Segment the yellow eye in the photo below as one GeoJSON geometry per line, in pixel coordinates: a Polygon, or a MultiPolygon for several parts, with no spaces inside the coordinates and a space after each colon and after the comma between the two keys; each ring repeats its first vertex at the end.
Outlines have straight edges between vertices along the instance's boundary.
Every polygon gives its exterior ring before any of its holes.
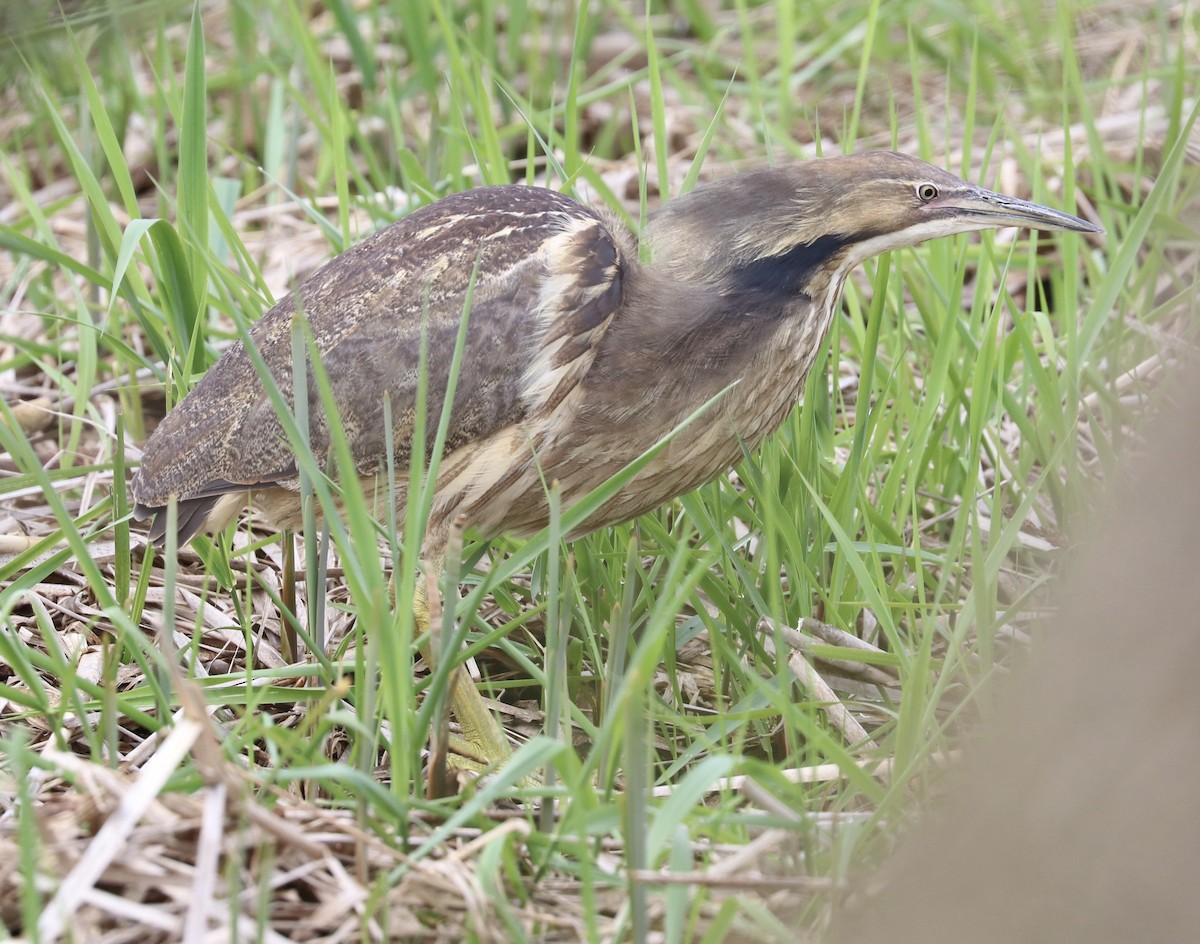
{"type": "Polygon", "coordinates": [[[938,188],[931,183],[924,183],[917,186],[917,196],[923,203],[927,203],[935,199],[939,194],[938,188]]]}

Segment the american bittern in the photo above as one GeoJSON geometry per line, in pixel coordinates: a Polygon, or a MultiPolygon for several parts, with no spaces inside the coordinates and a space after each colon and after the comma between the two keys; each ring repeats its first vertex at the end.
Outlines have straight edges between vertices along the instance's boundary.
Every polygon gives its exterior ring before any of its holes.
{"type": "MultiPolygon", "coordinates": [[[[549,503],[543,483],[558,481],[566,508],[667,436],[686,418],[724,391],[686,439],[674,439],[575,534],[631,519],[723,473],[779,426],[793,407],[833,318],[847,273],[867,257],[941,236],[1008,225],[1090,233],[1100,228],[1065,213],[984,190],[912,157],[878,151],[778,167],[721,179],[670,201],[647,226],[652,264],[640,264],[637,240],[614,216],[547,189],[515,185],[468,190],[422,208],[330,261],[255,324],[250,334],[285,398],[292,392],[292,323],[299,303],[326,371],[360,477],[373,481],[386,459],[384,392],[390,397],[395,469],[411,460],[421,332],[428,331],[427,402],[440,412],[468,288],[474,282],[462,368],[422,555],[441,564],[451,521],[461,514],[478,533],[527,535],[547,525],[549,503]]],[[[180,541],[227,524],[252,490],[259,511],[281,528],[299,526],[298,468],[279,418],[242,344],[230,349],[152,433],[132,484],[138,517],[154,516],[150,537],[163,537],[168,502],[177,500],[180,541]]],[[[309,380],[310,444],[319,457],[330,447],[329,425],[315,384],[309,380]]],[[[473,687],[458,685],[453,706],[461,721],[480,706],[473,687]]]]}

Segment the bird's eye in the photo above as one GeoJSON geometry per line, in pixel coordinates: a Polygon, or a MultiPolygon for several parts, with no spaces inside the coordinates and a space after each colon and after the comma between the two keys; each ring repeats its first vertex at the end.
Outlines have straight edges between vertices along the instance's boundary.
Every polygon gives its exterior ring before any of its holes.
{"type": "Polygon", "coordinates": [[[918,198],[925,204],[933,200],[938,196],[939,192],[937,187],[931,183],[924,183],[917,186],[916,190],[918,198]]]}

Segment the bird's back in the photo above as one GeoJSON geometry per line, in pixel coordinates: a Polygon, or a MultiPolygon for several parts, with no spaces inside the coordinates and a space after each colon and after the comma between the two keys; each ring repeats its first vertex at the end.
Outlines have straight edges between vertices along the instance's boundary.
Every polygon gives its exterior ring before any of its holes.
{"type": "MultiPolygon", "coordinates": [[[[385,401],[392,417],[392,440],[397,467],[403,469],[411,456],[421,364],[422,333],[426,335],[427,428],[430,441],[437,425],[464,310],[469,323],[447,439],[447,452],[516,423],[529,408],[527,372],[555,328],[545,311],[546,253],[557,235],[585,230],[608,234],[595,213],[555,191],[515,185],[467,190],[420,209],[332,260],[255,323],[250,336],[286,401],[292,402],[293,326],[301,315],[332,387],[341,422],[360,473],[376,472],[386,452],[385,401]]],[[[241,343],[229,350],[184,400],[167,415],[146,444],[132,487],[141,517],[158,512],[174,495],[181,503],[181,538],[200,528],[219,496],[257,487],[294,484],[298,466],[266,387],[241,343]]],[[[310,446],[319,457],[329,448],[331,428],[309,368],[310,446]]],[[[617,299],[608,298],[602,309],[615,308],[621,286],[616,282],[617,299]]],[[[602,250],[594,263],[603,268],[607,257],[602,250]]]]}

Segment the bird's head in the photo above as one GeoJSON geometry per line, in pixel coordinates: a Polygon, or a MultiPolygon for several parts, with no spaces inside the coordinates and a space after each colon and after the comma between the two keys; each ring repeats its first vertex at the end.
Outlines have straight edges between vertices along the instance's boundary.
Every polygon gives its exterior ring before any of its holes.
{"type": "Polygon", "coordinates": [[[809,161],[742,174],[712,182],[668,203],[651,221],[648,233],[656,262],[718,283],[750,266],[790,284],[799,279],[803,268],[811,275],[831,268],[843,272],[873,255],[953,234],[1010,226],[1077,232],[1101,232],[1100,228],[1072,215],[975,186],[941,169],[904,154],[879,151],[809,161]],[[785,277],[790,264],[796,280],[785,277]]]}

